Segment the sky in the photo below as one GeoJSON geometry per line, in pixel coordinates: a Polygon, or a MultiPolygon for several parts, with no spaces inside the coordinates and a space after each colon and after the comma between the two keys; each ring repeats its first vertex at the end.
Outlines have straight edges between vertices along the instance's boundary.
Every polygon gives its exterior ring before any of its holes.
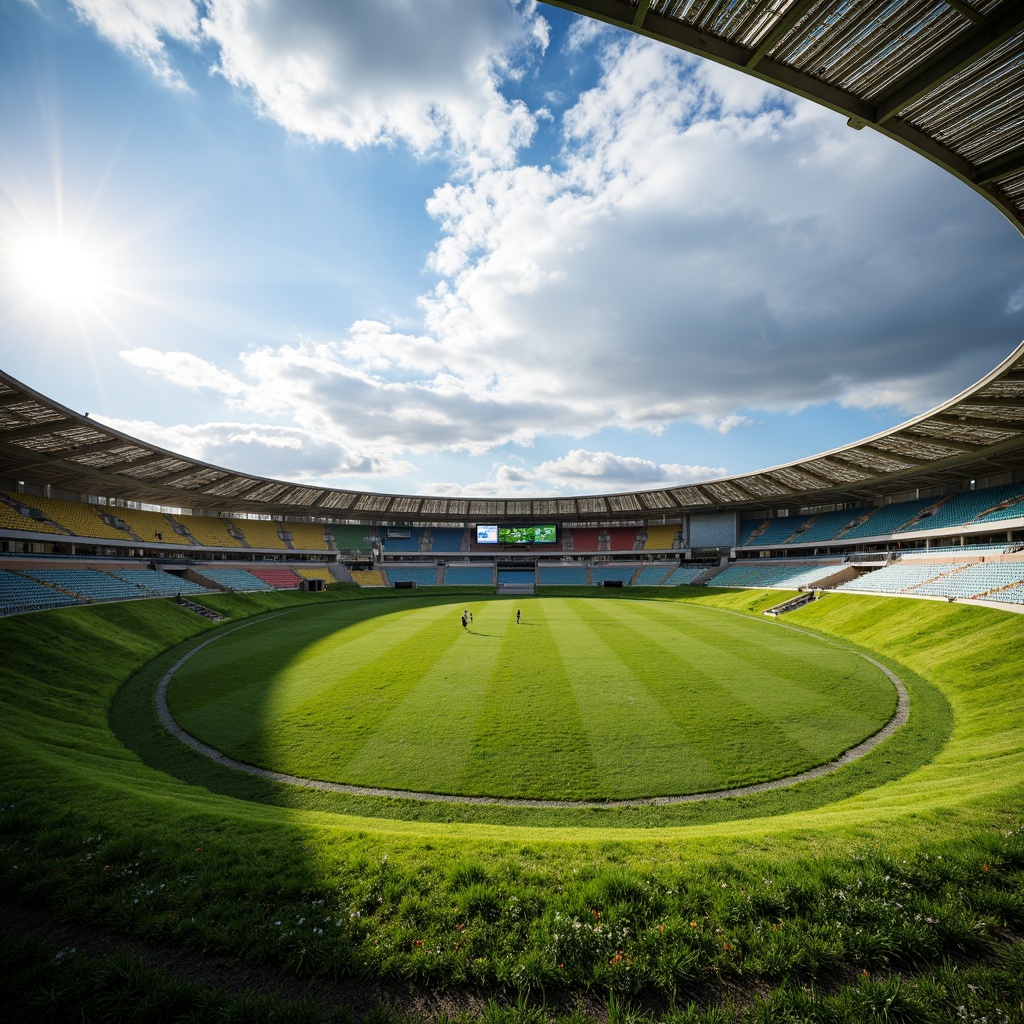
{"type": "Polygon", "coordinates": [[[871,130],[852,131],[841,117],[741,74],[610,27],[526,0],[382,0],[360,5],[313,0],[6,0],[0,21],[0,367],[61,403],[154,444],[242,472],[372,491],[516,497],[656,488],[763,469],[859,440],[934,406],[985,375],[1024,338],[1024,245],[999,212],[948,174],[871,130]]]}

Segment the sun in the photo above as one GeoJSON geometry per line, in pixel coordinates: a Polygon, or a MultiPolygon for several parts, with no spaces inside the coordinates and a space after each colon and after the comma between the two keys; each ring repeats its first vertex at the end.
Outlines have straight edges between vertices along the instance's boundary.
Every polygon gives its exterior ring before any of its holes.
{"type": "Polygon", "coordinates": [[[34,299],[66,306],[80,305],[95,302],[104,287],[104,274],[98,254],[82,243],[58,234],[47,237],[37,237],[25,241],[15,255],[13,268],[15,280],[34,299]]]}

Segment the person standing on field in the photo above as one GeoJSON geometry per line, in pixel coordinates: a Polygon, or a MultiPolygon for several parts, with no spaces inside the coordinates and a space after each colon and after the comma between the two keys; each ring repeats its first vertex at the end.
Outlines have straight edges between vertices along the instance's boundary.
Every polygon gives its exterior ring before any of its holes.
{"type": "Polygon", "coordinates": [[[516,619],[517,625],[520,624],[521,620],[521,610],[517,609],[516,615],[516,619]]]}

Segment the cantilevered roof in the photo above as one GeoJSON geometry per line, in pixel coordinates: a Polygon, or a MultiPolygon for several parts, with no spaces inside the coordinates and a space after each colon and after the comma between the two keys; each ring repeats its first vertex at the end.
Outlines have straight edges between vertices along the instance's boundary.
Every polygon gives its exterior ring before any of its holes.
{"type": "Polygon", "coordinates": [[[556,6],[612,23],[753,75],[846,115],[852,128],[872,127],[937,163],[986,196],[1024,232],[1024,2],[1009,0],[585,0],[581,2],[546,1],[556,6]]]}
{"type": "Polygon", "coordinates": [[[817,456],[754,473],[659,490],[576,497],[514,498],[458,498],[387,494],[292,483],[237,473],[163,450],[67,409],[0,371],[0,476],[75,492],[192,509],[395,522],[538,519],[570,521],[635,519],[723,509],[795,508],[833,503],[866,501],[909,490],[992,476],[1024,466],[1024,344],[977,384],[932,411],[873,437],[817,456]]]}
{"type": "MultiPolygon", "coordinates": [[[[447,498],[343,490],[267,479],[208,465],[144,443],[67,409],[0,372],[0,476],[75,492],[195,509],[377,521],[459,521],[551,518],[566,521],[633,519],[711,510],[792,508],[865,500],[1024,469],[1024,344],[982,381],[929,413],[863,441],[810,458],[755,473],[665,489],[581,497],[511,498],[447,498]]],[[[870,127],[900,142],[948,170],[993,202],[1024,234],[1024,3],[1012,0],[592,0],[549,3],[623,27],[751,74],[845,114],[852,128],[870,127]]]]}

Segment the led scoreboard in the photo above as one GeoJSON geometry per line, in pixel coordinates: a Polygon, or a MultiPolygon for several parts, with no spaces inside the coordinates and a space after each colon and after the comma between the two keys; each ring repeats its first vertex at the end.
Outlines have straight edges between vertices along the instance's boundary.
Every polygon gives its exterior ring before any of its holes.
{"type": "Polygon", "coordinates": [[[514,545],[553,544],[557,542],[557,528],[555,524],[516,526],[499,526],[495,524],[477,524],[477,544],[514,545]]]}

